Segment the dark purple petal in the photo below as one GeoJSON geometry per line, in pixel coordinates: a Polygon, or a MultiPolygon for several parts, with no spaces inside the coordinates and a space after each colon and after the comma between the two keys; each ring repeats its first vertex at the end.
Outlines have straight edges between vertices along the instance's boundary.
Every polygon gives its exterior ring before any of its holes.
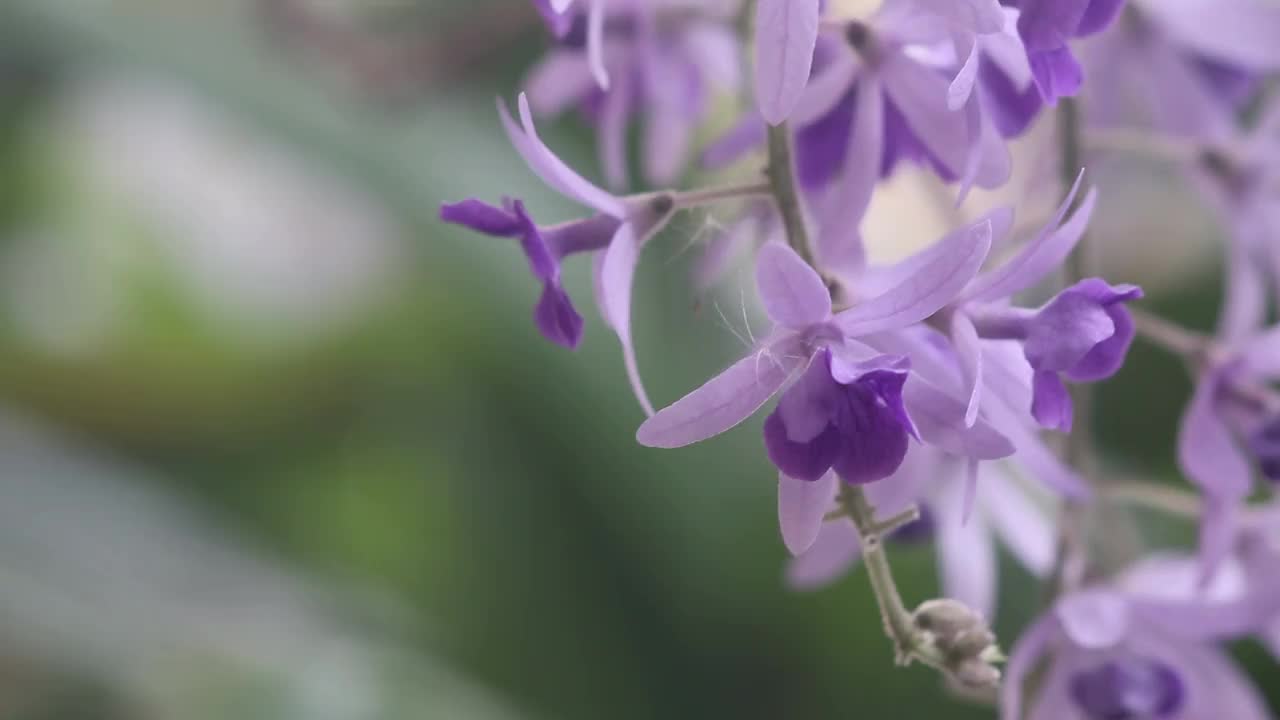
{"type": "Polygon", "coordinates": [[[583,318],[576,310],[567,294],[557,282],[548,281],[534,311],[535,322],[541,332],[548,340],[573,350],[579,345],[583,332],[583,318]]]}
{"type": "Polygon", "coordinates": [[[1140,657],[1123,657],[1107,661],[1097,667],[1075,673],[1070,680],[1069,690],[1072,699],[1088,720],[1162,720],[1175,717],[1185,702],[1186,690],[1184,681],[1173,668],[1164,663],[1140,657]]]}
{"type": "Polygon", "coordinates": [[[1029,52],[1035,52],[1062,48],[1076,33],[1091,4],[1091,0],[1022,0],[1018,4],[1020,13],[1017,23],[1018,32],[1029,52]]]}
{"type": "Polygon", "coordinates": [[[983,93],[984,109],[1001,135],[1008,138],[1019,136],[1027,129],[1043,107],[1043,100],[1037,87],[1033,82],[1020,91],[1011,79],[997,64],[984,58],[979,67],[979,83],[983,93]]]}
{"type": "Polygon", "coordinates": [[[441,204],[440,219],[445,222],[460,225],[484,234],[501,237],[510,237],[519,234],[522,229],[521,220],[512,213],[474,198],[455,203],[441,204]]]}
{"type": "Polygon", "coordinates": [[[1215,95],[1234,109],[1237,109],[1254,95],[1260,86],[1260,75],[1256,72],[1205,56],[1198,56],[1193,61],[1196,71],[1204,77],[1207,88],[1215,95]]]}
{"type": "Polygon", "coordinates": [[[764,439],[768,457],[779,470],[788,476],[800,480],[817,481],[830,469],[841,449],[841,438],[837,429],[829,425],[816,436],[806,442],[795,442],[789,439],[787,428],[779,410],[775,410],[764,422],[764,439]]]}
{"type": "Polygon", "coordinates": [[[893,474],[903,462],[908,446],[908,430],[911,426],[902,404],[902,389],[907,373],[878,370],[865,376],[852,385],[845,386],[842,401],[836,408],[834,424],[839,430],[842,441],[840,454],[833,463],[833,468],[844,481],[854,484],[863,484],[883,479],[893,474]]]}
{"type": "Polygon", "coordinates": [[[1273,482],[1280,482],[1280,416],[1273,416],[1264,421],[1262,425],[1253,432],[1249,441],[1249,448],[1257,459],[1263,475],[1273,482]]]}
{"type": "Polygon", "coordinates": [[[823,187],[838,175],[845,159],[852,132],[857,89],[855,85],[831,111],[817,121],[803,127],[795,135],[797,170],[802,186],[811,190],[823,187]]]}
{"type": "Polygon", "coordinates": [[[541,228],[540,232],[553,256],[561,259],[576,254],[604,249],[616,233],[621,221],[609,215],[599,214],[592,217],[551,227],[541,228]]]}
{"type": "Polygon", "coordinates": [[[952,182],[958,179],[958,174],[938,158],[920,138],[911,127],[906,118],[893,102],[887,96],[884,103],[885,112],[884,127],[884,149],[882,159],[881,174],[884,178],[890,175],[899,160],[907,160],[929,168],[942,179],[947,182],[952,182]]]}
{"type": "Polygon", "coordinates": [[[1102,31],[1109,27],[1119,14],[1125,4],[1125,0],[1091,0],[1074,33],[1076,37],[1082,37],[1102,31]]]}
{"type": "Polygon", "coordinates": [[[1106,307],[1106,312],[1114,324],[1115,330],[1110,338],[1094,346],[1084,358],[1067,372],[1067,378],[1079,382],[1089,382],[1105,379],[1115,374],[1123,364],[1135,334],[1135,329],[1130,312],[1121,304],[1114,304],[1106,307]]]}
{"type": "Polygon", "coordinates": [[[840,375],[833,375],[831,351],[825,351],[814,359],[805,375],[783,395],[777,408],[766,421],[764,429],[765,444],[770,458],[779,469],[790,477],[814,481],[832,467],[845,482],[862,484],[885,478],[892,474],[902,462],[913,426],[903,405],[902,392],[907,373],[898,369],[878,369],[846,376],[852,366],[842,367],[840,375]],[[849,382],[843,385],[836,377],[843,378],[849,382]]]}
{"type": "Polygon", "coordinates": [[[1056,49],[1028,52],[1028,58],[1036,84],[1045,102],[1051,105],[1056,104],[1058,98],[1074,96],[1078,92],[1083,80],[1083,69],[1068,47],[1064,45],[1056,49]]]}
{"type": "Polygon", "coordinates": [[[558,259],[551,252],[539,229],[528,216],[522,201],[516,200],[510,202],[511,210],[519,222],[521,245],[529,262],[532,273],[538,278],[545,281],[551,280],[559,277],[559,268],[558,259]]]}
{"type": "Polygon", "coordinates": [[[1056,372],[1046,371],[1037,371],[1033,377],[1032,415],[1041,426],[1066,432],[1071,429],[1073,418],[1073,407],[1069,393],[1056,372]]]}
{"type": "Polygon", "coordinates": [[[1134,332],[1131,317],[1122,304],[1142,296],[1140,288],[1128,285],[1111,286],[1097,278],[1088,278],[1063,291],[1041,309],[1030,323],[1024,350],[1027,359],[1035,370],[1067,372],[1072,380],[1091,381],[1108,377],[1120,368],[1134,332]]]}

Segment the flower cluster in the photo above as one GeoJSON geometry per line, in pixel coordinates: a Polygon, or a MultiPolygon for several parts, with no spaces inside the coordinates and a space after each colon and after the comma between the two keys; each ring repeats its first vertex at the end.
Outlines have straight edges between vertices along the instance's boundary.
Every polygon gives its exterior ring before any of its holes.
{"type": "Polygon", "coordinates": [[[884,0],[870,16],[849,16],[832,0],[534,0],[554,45],[527,77],[514,118],[503,100],[497,109],[511,145],[543,183],[584,209],[581,218],[539,224],[520,199],[446,203],[441,218],[490,236],[516,238],[541,289],[533,318],[547,340],[575,349],[583,338],[584,320],[561,280],[561,262],[576,254],[592,255],[595,305],[619,341],[629,382],[646,416],[635,437],[645,447],[676,448],[721,435],[764,409],[762,453],[777,471],[780,535],[793,556],[786,578],[797,589],[821,586],[863,559],[900,659],[926,662],[972,688],[996,685],[1001,654],[986,622],[996,612],[996,539],[1055,592],[1054,604],[1014,645],[1001,701],[1004,718],[1090,718],[1265,717],[1259,698],[1215,646],[1222,638],[1280,630],[1280,596],[1269,509],[1248,507],[1256,473],[1280,481],[1280,401],[1268,384],[1280,375],[1280,329],[1263,327],[1280,280],[1280,103],[1264,108],[1256,125],[1243,130],[1239,111],[1280,65],[1280,8],[1259,0],[925,0],[884,0]],[[1077,417],[1074,395],[1118,373],[1138,333],[1186,358],[1198,376],[1176,451],[1189,479],[1203,492],[1192,503],[1203,528],[1198,560],[1158,554],[1110,576],[1071,535],[1072,517],[1117,500],[1097,459],[1057,453],[1051,435],[1073,433],[1071,445],[1089,455],[1087,417],[1077,417]],[[1187,174],[1229,228],[1226,294],[1219,336],[1205,339],[1133,310],[1143,290],[1083,273],[1077,257],[1100,195],[1075,164],[1095,136],[1109,152],[1136,138],[1187,174]],[[754,293],[772,326],[739,360],[683,397],[655,411],[642,380],[631,325],[634,277],[641,254],[675,214],[715,207],[737,214],[728,231],[708,244],[695,284],[723,282],[725,261],[740,245],[754,254],[754,293]],[[1048,220],[1019,231],[1010,207],[990,207],[910,257],[889,265],[869,261],[863,219],[882,181],[910,164],[949,187],[957,207],[976,189],[1008,185],[1014,164],[1009,146],[1057,106],[1064,186],[1036,190],[1061,202],[1048,220]],[[909,612],[897,593],[884,545],[935,538],[946,600],[930,600],[909,612]],[[604,188],[569,166],[539,138],[535,122],[576,108],[596,133],[604,188]],[[680,189],[681,179],[754,156],[764,171],[737,184],[680,189]],[[699,151],[694,142],[718,106],[749,93],[729,128],[699,151]],[[632,128],[645,190],[632,193],[632,128]],[[1063,506],[1064,528],[1054,528],[1052,507],[1063,506]]]}

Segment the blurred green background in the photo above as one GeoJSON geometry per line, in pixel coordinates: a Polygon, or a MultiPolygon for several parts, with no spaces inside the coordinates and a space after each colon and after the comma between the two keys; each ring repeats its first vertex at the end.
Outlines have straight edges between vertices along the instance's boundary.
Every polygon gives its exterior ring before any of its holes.
{"type": "MultiPolygon", "coordinates": [[[[99,0],[4,0],[0,15],[0,718],[444,718],[986,718],[992,710],[952,698],[931,671],[895,669],[864,579],[857,575],[815,595],[786,592],[774,510],[775,481],[758,445],[759,419],[714,441],[676,452],[647,451],[632,440],[641,415],[626,386],[615,341],[590,311],[584,348],[569,354],[539,339],[529,318],[537,290],[513,248],[437,222],[440,201],[523,195],[541,219],[568,218],[574,210],[535,182],[500,134],[492,98],[509,97],[546,40],[528,3],[515,0],[99,0]]],[[[707,229],[704,218],[682,218],[645,256],[637,289],[640,362],[656,401],[668,402],[734,357],[740,348],[725,320],[689,288],[690,238],[707,229]]],[[[1103,392],[1101,435],[1125,466],[1171,475],[1170,440],[1187,384],[1176,364],[1139,348],[1129,369],[1103,392]]],[[[1009,639],[1036,612],[1037,588],[1006,557],[998,630],[1009,639]]],[[[1208,328],[1216,295],[1210,270],[1156,300],[1183,320],[1208,328]]],[[[938,592],[928,547],[892,550],[907,598],[921,600],[938,592]]],[[[581,167],[593,167],[589,134],[570,120],[546,127],[551,143],[581,167]]],[[[571,263],[568,284],[587,309],[586,263],[571,263]]],[[[1257,674],[1275,679],[1274,668],[1258,650],[1243,648],[1257,674]]],[[[734,319],[741,300],[733,289],[719,300],[734,319]]],[[[1186,540],[1177,526],[1158,536],[1186,540]]]]}

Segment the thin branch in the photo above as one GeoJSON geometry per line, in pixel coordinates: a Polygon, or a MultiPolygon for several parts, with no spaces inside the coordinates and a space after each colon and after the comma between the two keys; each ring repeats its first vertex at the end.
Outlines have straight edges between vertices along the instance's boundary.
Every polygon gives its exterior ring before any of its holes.
{"type": "Polygon", "coordinates": [[[768,153],[767,175],[784,225],[787,241],[806,263],[820,271],[813,257],[801,199],[796,181],[796,173],[793,159],[791,135],[786,123],[769,128],[767,137],[768,153]]]}
{"type": "MultiPolygon", "coordinates": [[[[900,514],[881,522],[877,521],[874,508],[861,488],[841,483],[840,502],[844,512],[853,522],[861,537],[863,559],[887,634],[894,644],[897,662],[904,664],[917,660],[946,671],[945,661],[936,648],[928,645],[922,635],[914,626],[912,615],[904,605],[883,546],[883,533],[909,521],[907,514],[900,514]]],[[[815,264],[798,189],[792,157],[790,133],[786,124],[770,127],[768,134],[768,177],[789,244],[808,264],[821,274],[821,269],[815,264]]]]}
{"type": "Polygon", "coordinates": [[[755,197],[767,197],[772,195],[772,184],[767,182],[757,182],[755,183],[739,184],[702,188],[674,193],[673,198],[677,208],[686,209],[699,207],[727,200],[737,200],[755,197]]]}

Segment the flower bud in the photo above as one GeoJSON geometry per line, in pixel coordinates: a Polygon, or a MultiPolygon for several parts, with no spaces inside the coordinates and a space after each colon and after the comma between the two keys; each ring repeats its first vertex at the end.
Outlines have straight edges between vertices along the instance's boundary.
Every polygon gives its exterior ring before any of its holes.
{"type": "Polygon", "coordinates": [[[950,675],[963,686],[973,689],[988,689],[998,686],[1000,672],[993,664],[1003,659],[995,637],[980,614],[960,602],[949,599],[934,599],[921,604],[913,614],[914,626],[921,632],[926,643],[936,651],[942,664],[950,675]]]}
{"type": "Polygon", "coordinates": [[[996,688],[999,684],[1001,676],[999,669],[979,658],[971,658],[956,665],[951,671],[956,680],[966,687],[974,689],[983,689],[996,688]]]}
{"type": "Polygon", "coordinates": [[[930,600],[921,604],[913,614],[913,621],[917,628],[932,635],[939,647],[952,646],[962,634],[972,630],[986,630],[986,623],[980,614],[961,603],[951,599],[944,598],[930,600]]]}

